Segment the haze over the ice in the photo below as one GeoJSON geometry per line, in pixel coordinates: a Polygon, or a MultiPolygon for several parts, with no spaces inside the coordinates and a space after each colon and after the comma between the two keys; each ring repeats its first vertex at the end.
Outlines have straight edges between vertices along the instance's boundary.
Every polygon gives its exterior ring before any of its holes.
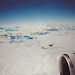
{"type": "Polygon", "coordinates": [[[51,25],[47,24],[49,25],[44,25],[36,26],[38,25],[33,26],[29,26],[27,25],[19,27],[11,25],[0,25],[0,75],[57,75],[61,74],[59,72],[59,65],[58,67],[59,60],[58,60],[60,55],[64,53],[71,53],[75,52],[75,34],[74,36],[75,32],[75,25],[69,24],[71,25],[66,24],[68,25],[63,24],[59,25],[51,25]]]}

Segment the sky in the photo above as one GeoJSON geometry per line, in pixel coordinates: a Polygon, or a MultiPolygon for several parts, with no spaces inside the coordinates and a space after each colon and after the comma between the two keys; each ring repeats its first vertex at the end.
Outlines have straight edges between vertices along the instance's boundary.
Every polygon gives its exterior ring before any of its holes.
{"type": "Polygon", "coordinates": [[[0,0],[0,24],[40,24],[47,23],[45,24],[50,23],[59,22],[74,21],[75,19],[75,0],[0,0]]]}

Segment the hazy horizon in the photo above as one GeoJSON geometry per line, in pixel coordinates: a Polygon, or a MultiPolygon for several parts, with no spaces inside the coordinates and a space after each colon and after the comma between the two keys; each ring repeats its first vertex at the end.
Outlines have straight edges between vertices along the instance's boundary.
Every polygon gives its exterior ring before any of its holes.
{"type": "Polygon", "coordinates": [[[60,23],[71,22],[75,20],[75,9],[74,11],[75,7],[75,1],[73,0],[60,0],[62,1],[58,0],[10,0],[12,1],[8,0],[0,0],[0,24],[32,24],[30,25],[34,24],[38,25],[36,24],[45,24],[56,23],[60,23]]]}

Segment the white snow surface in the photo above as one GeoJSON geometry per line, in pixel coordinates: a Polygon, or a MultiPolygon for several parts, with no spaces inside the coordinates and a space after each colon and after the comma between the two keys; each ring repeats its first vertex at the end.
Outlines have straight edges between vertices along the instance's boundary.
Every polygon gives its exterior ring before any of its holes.
{"type": "Polygon", "coordinates": [[[61,55],[62,54],[67,53],[71,53],[75,52],[75,26],[73,25],[46,25],[30,26],[26,25],[18,27],[14,25],[0,25],[1,29],[0,27],[0,75],[60,75],[59,72],[59,58],[61,55]]]}

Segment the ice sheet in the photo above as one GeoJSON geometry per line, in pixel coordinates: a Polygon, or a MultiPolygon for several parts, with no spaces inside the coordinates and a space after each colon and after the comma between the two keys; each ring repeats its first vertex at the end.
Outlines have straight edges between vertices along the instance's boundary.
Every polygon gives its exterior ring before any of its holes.
{"type": "Polygon", "coordinates": [[[10,26],[12,25],[0,25],[0,75],[59,75],[59,56],[64,53],[75,52],[75,34],[74,36],[75,32],[75,26],[73,25],[42,25],[32,26],[24,25],[17,27],[19,26],[14,25],[10,26]]]}

